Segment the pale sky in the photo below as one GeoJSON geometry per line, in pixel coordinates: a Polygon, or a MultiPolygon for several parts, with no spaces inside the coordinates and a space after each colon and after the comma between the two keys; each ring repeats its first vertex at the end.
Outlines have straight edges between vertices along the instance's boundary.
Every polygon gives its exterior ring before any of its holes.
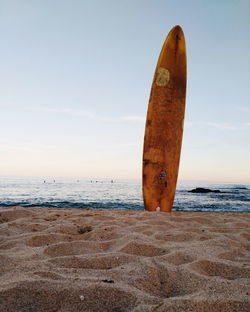
{"type": "Polygon", "coordinates": [[[188,58],[188,80],[185,123],[179,180],[195,180],[250,183],[250,86],[249,82],[250,64],[250,0],[244,0],[164,0],[51,0],[0,0],[0,36],[1,40],[0,61],[0,176],[22,176],[140,178],[141,174],[144,128],[149,95],[154,71],[161,48],[167,34],[174,25],[181,25],[185,33],[188,58]]]}

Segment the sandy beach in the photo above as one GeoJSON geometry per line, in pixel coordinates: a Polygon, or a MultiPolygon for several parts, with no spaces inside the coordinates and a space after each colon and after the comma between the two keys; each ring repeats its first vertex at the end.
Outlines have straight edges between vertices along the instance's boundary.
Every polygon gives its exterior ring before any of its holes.
{"type": "Polygon", "coordinates": [[[141,211],[45,208],[1,207],[0,215],[0,312],[44,311],[49,312],[132,311],[136,312],[193,311],[221,312],[226,311],[250,311],[250,243],[250,214],[174,212],[170,214],[157,212],[153,213],[141,211]]]}

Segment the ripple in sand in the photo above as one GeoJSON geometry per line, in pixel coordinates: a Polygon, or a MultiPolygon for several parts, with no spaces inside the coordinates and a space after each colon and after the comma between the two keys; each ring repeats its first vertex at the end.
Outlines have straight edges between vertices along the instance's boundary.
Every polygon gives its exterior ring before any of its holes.
{"type": "Polygon", "coordinates": [[[133,261],[135,261],[135,257],[134,256],[126,255],[118,253],[109,253],[108,255],[96,254],[92,256],[85,256],[87,257],[81,256],[65,257],[55,258],[48,261],[54,264],[58,267],[69,268],[89,269],[98,270],[103,270],[112,269],[120,266],[124,264],[128,264],[133,261]]]}
{"type": "Polygon", "coordinates": [[[12,241],[8,241],[4,243],[0,244],[0,250],[6,250],[14,248],[18,246],[19,242],[18,240],[10,240],[12,241]]]}
{"type": "Polygon", "coordinates": [[[186,312],[190,311],[195,312],[246,312],[250,311],[250,305],[249,301],[241,301],[230,299],[225,300],[224,298],[219,298],[216,300],[212,300],[208,298],[197,298],[191,299],[173,300],[166,302],[160,304],[151,310],[133,310],[133,312],[157,311],[158,312],[186,312]]]}
{"type": "Polygon", "coordinates": [[[33,236],[29,241],[28,239],[27,245],[33,247],[38,247],[45,246],[50,244],[54,244],[57,242],[68,241],[69,239],[69,237],[65,235],[55,234],[41,234],[43,235],[39,235],[33,236]]]}
{"type": "Polygon", "coordinates": [[[28,210],[22,209],[19,208],[18,210],[14,209],[11,209],[5,210],[0,213],[0,223],[9,222],[14,220],[28,217],[32,215],[28,210]]]}
{"type": "Polygon", "coordinates": [[[188,236],[186,233],[177,233],[175,234],[165,233],[161,232],[163,233],[157,234],[154,237],[154,238],[161,241],[179,242],[183,242],[190,241],[196,239],[197,236],[194,234],[190,234],[189,232],[188,236]]]}
{"type": "Polygon", "coordinates": [[[128,290],[120,289],[113,284],[96,285],[84,283],[78,284],[77,283],[71,284],[67,282],[61,281],[60,286],[58,283],[51,281],[37,280],[39,281],[23,281],[14,285],[10,285],[8,289],[6,289],[0,293],[0,311],[36,312],[47,311],[45,312],[64,311],[72,311],[76,312],[89,311],[100,311],[104,312],[119,311],[121,312],[130,311],[134,308],[137,299],[135,295],[128,290]]]}
{"type": "Polygon", "coordinates": [[[232,250],[234,251],[226,252],[218,254],[218,258],[232,261],[244,261],[244,257],[246,261],[249,257],[248,257],[242,252],[238,250],[232,250]]]}
{"type": "Polygon", "coordinates": [[[103,240],[101,241],[115,240],[123,236],[124,235],[117,230],[118,229],[113,230],[113,229],[109,227],[104,227],[106,228],[97,229],[92,232],[85,235],[84,238],[85,239],[91,240],[94,241],[98,241],[103,240]]]}
{"type": "Polygon", "coordinates": [[[130,242],[120,250],[122,252],[135,255],[148,257],[152,257],[162,255],[167,252],[166,251],[166,250],[162,248],[157,247],[153,245],[147,244],[143,244],[135,242],[131,241],[133,242],[130,242]]]}
{"type": "Polygon", "coordinates": [[[58,280],[64,279],[64,277],[58,274],[52,272],[46,271],[37,271],[33,273],[33,274],[45,279],[58,280]]]}
{"type": "Polygon", "coordinates": [[[194,258],[187,254],[180,252],[175,252],[177,253],[172,253],[169,255],[161,257],[161,260],[159,261],[166,261],[175,265],[180,265],[189,263],[194,261],[194,258]]]}
{"type": "Polygon", "coordinates": [[[206,260],[201,260],[203,261],[198,261],[194,263],[190,264],[190,266],[192,269],[200,274],[208,276],[218,276],[227,279],[232,280],[240,278],[250,278],[250,270],[248,269],[238,267],[218,262],[214,262],[206,260]]]}
{"type": "Polygon", "coordinates": [[[250,233],[248,233],[244,232],[240,234],[240,237],[248,241],[250,241],[250,233]]]}
{"type": "Polygon", "coordinates": [[[74,241],[72,242],[58,243],[47,247],[44,252],[48,255],[52,257],[56,257],[72,255],[88,254],[94,253],[103,252],[108,250],[111,244],[109,242],[105,242],[101,243],[97,242],[94,243],[90,241],[74,241]]]}
{"type": "Polygon", "coordinates": [[[146,292],[152,296],[155,296],[161,298],[168,298],[181,296],[194,293],[199,290],[201,284],[201,280],[198,276],[187,271],[170,270],[164,265],[155,262],[155,266],[145,264],[145,263],[141,265],[139,273],[133,275],[133,281],[129,282],[134,287],[146,292]]]}

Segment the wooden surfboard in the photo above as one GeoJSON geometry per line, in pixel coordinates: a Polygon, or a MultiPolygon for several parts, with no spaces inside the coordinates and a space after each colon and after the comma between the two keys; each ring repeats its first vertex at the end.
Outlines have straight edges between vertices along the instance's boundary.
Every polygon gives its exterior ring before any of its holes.
{"type": "Polygon", "coordinates": [[[186,89],[186,51],[184,34],[180,26],[175,26],[169,33],[164,43],[159,57],[154,76],[151,91],[148,108],[145,130],[143,156],[143,196],[145,209],[151,211],[171,211],[173,204],[176,188],[179,167],[184,121],[186,89]]]}

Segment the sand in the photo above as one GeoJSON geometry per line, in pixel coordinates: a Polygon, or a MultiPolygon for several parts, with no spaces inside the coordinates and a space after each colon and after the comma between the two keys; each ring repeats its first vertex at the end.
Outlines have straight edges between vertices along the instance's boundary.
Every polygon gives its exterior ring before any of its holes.
{"type": "Polygon", "coordinates": [[[49,312],[132,311],[136,312],[193,311],[221,312],[228,311],[250,311],[249,295],[250,291],[250,214],[176,212],[170,213],[116,210],[33,208],[16,207],[6,208],[1,207],[0,212],[0,312],[44,311],[49,312]]]}

